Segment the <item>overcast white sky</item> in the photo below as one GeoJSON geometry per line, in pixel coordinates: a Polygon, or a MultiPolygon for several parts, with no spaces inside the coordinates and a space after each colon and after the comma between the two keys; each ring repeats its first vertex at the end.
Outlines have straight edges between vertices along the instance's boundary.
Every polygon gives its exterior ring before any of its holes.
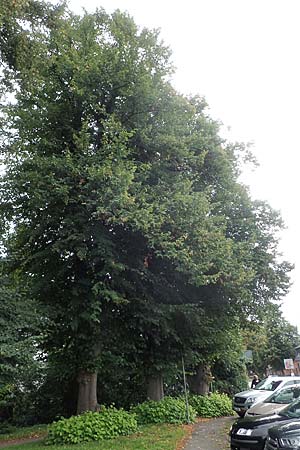
{"type": "Polygon", "coordinates": [[[298,192],[300,183],[299,156],[300,63],[299,56],[300,32],[300,0],[190,0],[180,1],[172,0],[70,0],[70,7],[77,12],[81,12],[83,7],[90,12],[101,6],[110,13],[117,8],[130,13],[138,25],[161,29],[161,37],[172,50],[174,63],[178,70],[173,78],[173,84],[180,92],[204,95],[209,103],[211,116],[222,121],[226,127],[231,127],[230,136],[231,140],[254,141],[253,150],[260,164],[260,168],[246,178],[254,198],[264,199],[281,212],[287,227],[282,236],[281,247],[285,257],[296,265],[293,275],[294,284],[284,302],[283,309],[285,317],[300,330],[300,255],[299,251],[300,237],[298,230],[299,212],[298,192]]]}

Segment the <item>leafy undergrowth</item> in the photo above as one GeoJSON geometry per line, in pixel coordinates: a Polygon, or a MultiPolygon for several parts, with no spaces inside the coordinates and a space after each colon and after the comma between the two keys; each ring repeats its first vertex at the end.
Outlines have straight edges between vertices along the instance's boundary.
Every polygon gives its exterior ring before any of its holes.
{"type": "Polygon", "coordinates": [[[232,409],[232,404],[231,399],[227,395],[218,393],[213,393],[209,396],[195,395],[190,395],[189,402],[196,412],[198,417],[214,418],[218,417],[227,416],[231,416],[235,413],[232,409]]]}
{"type": "MultiPolygon", "coordinates": [[[[132,412],[136,414],[137,422],[140,424],[162,423],[177,424],[182,424],[186,423],[187,417],[186,409],[186,405],[185,401],[183,397],[176,398],[172,397],[166,397],[159,402],[150,400],[142,403],[132,408],[132,412]]],[[[189,417],[191,422],[194,422],[196,418],[196,411],[189,405],[189,417]]]]}
{"type": "Polygon", "coordinates": [[[0,442],[3,441],[20,439],[27,438],[33,438],[42,437],[46,436],[47,432],[47,425],[39,424],[41,425],[36,425],[28,427],[20,427],[20,428],[8,426],[7,429],[3,429],[4,432],[1,432],[1,427],[0,430],[0,442]]]}
{"type": "Polygon", "coordinates": [[[146,425],[141,427],[139,432],[129,436],[123,436],[118,438],[96,442],[89,442],[84,444],[72,445],[47,445],[43,442],[37,442],[18,444],[11,446],[12,450],[175,450],[182,441],[186,435],[190,433],[190,428],[183,425],[159,424],[161,425],[146,425]]]}
{"type": "Polygon", "coordinates": [[[110,439],[125,435],[130,435],[137,432],[138,428],[136,419],[134,415],[122,409],[117,409],[112,406],[108,407],[102,406],[100,412],[93,412],[89,411],[77,416],[73,416],[67,419],[63,418],[58,421],[51,424],[48,429],[47,444],[77,444],[85,442],[97,441],[110,439]]]}

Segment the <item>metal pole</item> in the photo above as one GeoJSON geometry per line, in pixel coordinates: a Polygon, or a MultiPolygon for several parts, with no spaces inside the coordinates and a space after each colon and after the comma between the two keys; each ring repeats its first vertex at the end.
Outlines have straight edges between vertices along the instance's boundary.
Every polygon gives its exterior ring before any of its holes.
{"type": "Polygon", "coordinates": [[[189,424],[190,422],[189,407],[187,391],[186,375],[185,372],[184,359],[182,355],[182,367],[183,373],[184,387],[185,399],[186,407],[186,411],[187,423],[189,424]]]}

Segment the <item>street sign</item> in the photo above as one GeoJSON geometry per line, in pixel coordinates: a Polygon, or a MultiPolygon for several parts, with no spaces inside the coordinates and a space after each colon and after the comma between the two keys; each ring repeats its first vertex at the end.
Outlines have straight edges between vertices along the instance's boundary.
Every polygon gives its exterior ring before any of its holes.
{"type": "Polygon", "coordinates": [[[289,369],[290,370],[294,369],[294,363],[293,359],[284,359],[284,365],[285,369],[289,369]]]}

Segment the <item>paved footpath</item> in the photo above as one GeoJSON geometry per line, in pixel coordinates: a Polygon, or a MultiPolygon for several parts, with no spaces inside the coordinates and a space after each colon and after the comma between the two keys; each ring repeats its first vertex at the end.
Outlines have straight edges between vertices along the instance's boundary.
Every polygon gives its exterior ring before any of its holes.
{"type": "Polygon", "coordinates": [[[204,420],[199,422],[194,426],[194,430],[191,436],[185,445],[183,450],[226,450],[230,449],[230,446],[228,438],[228,432],[230,427],[233,422],[238,417],[223,417],[221,418],[204,420]]]}

